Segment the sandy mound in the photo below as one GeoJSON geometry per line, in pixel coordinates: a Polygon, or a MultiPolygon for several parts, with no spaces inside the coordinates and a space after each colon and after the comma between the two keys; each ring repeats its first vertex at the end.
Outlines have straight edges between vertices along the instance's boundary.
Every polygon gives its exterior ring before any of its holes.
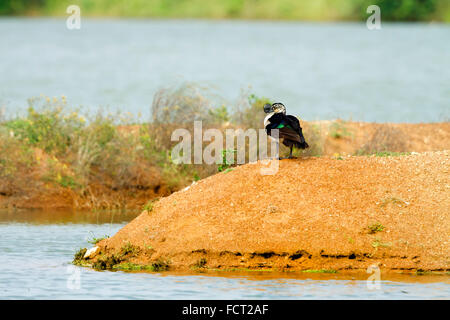
{"type": "Polygon", "coordinates": [[[150,212],[145,211],[111,238],[101,241],[99,253],[88,262],[102,262],[96,266],[108,268],[120,264],[158,265],[167,263],[172,270],[207,268],[214,269],[241,268],[283,270],[363,270],[377,262],[383,270],[418,271],[450,271],[449,237],[450,233],[450,197],[449,150],[394,157],[347,157],[342,160],[326,158],[307,158],[281,161],[277,175],[260,175],[261,162],[240,166],[229,172],[216,174],[193,185],[187,190],[177,192],[156,202],[150,212]]]}

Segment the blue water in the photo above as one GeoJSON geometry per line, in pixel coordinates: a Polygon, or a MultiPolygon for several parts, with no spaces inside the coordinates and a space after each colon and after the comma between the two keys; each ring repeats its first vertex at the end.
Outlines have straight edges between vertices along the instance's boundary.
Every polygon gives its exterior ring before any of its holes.
{"type": "Polygon", "coordinates": [[[368,290],[365,275],[356,278],[340,276],[339,274],[324,275],[317,274],[261,273],[180,274],[167,272],[159,273],[137,273],[98,271],[74,266],[70,264],[74,254],[79,248],[92,246],[86,242],[94,237],[112,235],[133,218],[134,214],[85,213],[61,212],[10,212],[0,211],[0,299],[450,299],[450,276],[403,276],[390,279],[381,274],[380,290],[368,290]]]}
{"type": "Polygon", "coordinates": [[[69,104],[95,112],[99,109],[127,111],[143,114],[140,120],[148,120],[153,96],[158,89],[187,81],[206,86],[221,98],[216,100],[232,106],[238,103],[241,90],[285,103],[289,111],[306,120],[338,118],[382,122],[422,122],[450,120],[450,25],[438,24],[395,24],[383,23],[381,30],[369,31],[364,23],[324,23],[179,20],[97,20],[82,18],[81,30],[67,30],[64,19],[20,18],[0,18],[0,109],[4,109],[8,115],[25,111],[27,99],[42,94],[49,96],[67,96],[69,104]]]}

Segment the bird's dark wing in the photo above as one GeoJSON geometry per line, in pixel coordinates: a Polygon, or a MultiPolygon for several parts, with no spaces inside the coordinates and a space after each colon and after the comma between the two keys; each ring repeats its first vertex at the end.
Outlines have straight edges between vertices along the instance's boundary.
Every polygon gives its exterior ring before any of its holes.
{"type": "Polygon", "coordinates": [[[296,117],[289,115],[285,115],[281,113],[277,113],[272,116],[269,120],[270,123],[266,126],[266,131],[269,136],[272,129],[279,129],[279,137],[283,138],[283,142],[285,145],[292,144],[299,148],[304,149],[309,147],[304,138],[300,125],[299,121],[296,117]]]}
{"type": "Polygon", "coordinates": [[[290,115],[285,115],[286,120],[292,128],[293,129],[297,132],[299,132],[299,130],[301,130],[299,119],[294,116],[290,115]]]}
{"type": "Polygon", "coordinates": [[[309,146],[306,142],[302,132],[302,127],[301,129],[300,123],[297,117],[291,115],[287,115],[285,116],[289,124],[289,125],[293,130],[297,132],[300,138],[300,148],[304,149],[309,147],[309,146]]]}

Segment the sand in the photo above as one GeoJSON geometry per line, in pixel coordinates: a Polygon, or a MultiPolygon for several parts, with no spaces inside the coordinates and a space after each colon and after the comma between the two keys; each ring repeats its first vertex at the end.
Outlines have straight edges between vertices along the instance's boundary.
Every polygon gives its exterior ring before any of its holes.
{"type": "Polygon", "coordinates": [[[240,269],[285,271],[326,270],[333,272],[365,272],[368,267],[375,264],[385,271],[398,272],[450,271],[450,151],[438,151],[391,157],[361,156],[345,157],[341,160],[331,157],[293,159],[280,161],[279,172],[274,175],[260,175],[260,169],[265,165],[260,162],[239,166],[229,172],[213,175],[156,202],[150,211],[145,211],[112,237],[100,242],[98,254],[86,262],[93,262],[115,256],[121,258],[114,262],[121,264],[126,263],[144,266],[163,261],[167,263],[170,270],[233,270],[240,269]]]}

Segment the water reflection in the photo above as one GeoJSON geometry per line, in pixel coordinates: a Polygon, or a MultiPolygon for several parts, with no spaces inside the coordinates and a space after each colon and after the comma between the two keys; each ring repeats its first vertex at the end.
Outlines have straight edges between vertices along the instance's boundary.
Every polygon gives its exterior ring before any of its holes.
{"type": "Polygon", "coordinates": [[[18,210],[20,209],[12,210],[0,209],[0,223],[23,223],[40,225],[53,224],[65,224],[69,223],[84,224],[122,223],[129,222],[141,213],[138,211],[89,211],[67,210],[18,210]]]}

